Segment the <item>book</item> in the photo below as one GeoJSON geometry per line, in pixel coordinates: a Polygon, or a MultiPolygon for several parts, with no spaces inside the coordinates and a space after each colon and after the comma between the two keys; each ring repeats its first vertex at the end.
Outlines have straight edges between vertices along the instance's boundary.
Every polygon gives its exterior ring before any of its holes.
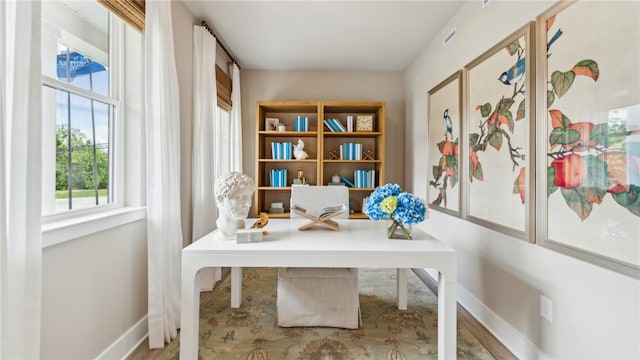
{"type": "Polygon", "coordinates": [[[340,177],[347,185],[351,187],[355,187],[354,183],[352,182],[347,178],[341,175],[340,177]]]}
{"type": "Polygon", "coordinates": [[[330,206],[322,208],[319,212],[309,210],[297,204],[294,204],[291,209],[299,213],[308,215],[304,217],[311,217],[320,220],[337,215],[348,209],[346,204],[342,204],[334,206],[330,206]]]}

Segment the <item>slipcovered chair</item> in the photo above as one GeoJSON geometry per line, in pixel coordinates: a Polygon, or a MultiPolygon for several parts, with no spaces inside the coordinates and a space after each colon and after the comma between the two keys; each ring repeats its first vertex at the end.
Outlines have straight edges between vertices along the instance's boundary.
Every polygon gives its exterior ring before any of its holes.
{"type": "MultiPolygon", "coordinates": [[[[320,326],[356,329],[360,324],[360,318],[358,276],[357,268],[278,268],[277,307],[278,325],[284,327],[307,326],[320,326]]],[[[349,203],[348,189],[344,186],[293,186],[291,193],[291,205],[297,204],[309,210],[318,211],[324,207],[349,203]]],[[[350,214],[346,211],[336,218],[348,219],[350,214]]],[[[328,237],[332,235],[332,230],[320,229],[316,231],[326,231],[328,237]]],[[[293,211],[290,218],[300,218],[293,211]]]]}

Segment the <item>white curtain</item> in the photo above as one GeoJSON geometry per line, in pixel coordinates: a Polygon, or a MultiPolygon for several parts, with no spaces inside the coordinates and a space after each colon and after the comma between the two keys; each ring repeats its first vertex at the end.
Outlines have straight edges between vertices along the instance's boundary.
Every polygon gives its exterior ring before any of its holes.
{"type": "Polygon", "coordinates": [[[40,31],[41,5],[39,1],[11,1],[0,1],[0,94],[2,98],[0,107],[0,359],[36,359],[40,357],[41,281],[42,258],[41,229],[41,207],[42,141],[40,31]]]}
{"type": "Polygon", "coordinates": [[[147,182],[148,294],[149,345],[151,349],[164,347],[165,342],[169,342],[176,337],[180,322],[180,287],[182,238],[181,228],[180,199],[180,129],[178,84],[172,28],[171,2],[159,0],[147,0],[145,20],[145,46],[146,138],[147,182]]]}
{"type": "MultiPolygon", "coordinates": [[[[193,26],[193,137],[192,160],[192,182],[193,242],[215,229],[218,214],[213,191],[213,185],[219,174],[220,152],[216,150],[216,126],[219,122],[218,116],[215,68],[216,54],[216,40],[203,26],[193,26]]],[[[221,278],[220,268],[201,270],[201,290],[212,290],[214,283],[221,278]]]]}
{"type": "Polygon", "coordinates": [[[231,98],[233,106],[230,115],[230,134],[229,138],[230,148],[229,160],[230,164],[229,169],[232,171],[243,172],[243,168],[242,159],[243,155],[242,150],[242,126],[241,107],[240,74],[240,69],[237,64],[234,63],[232,69],[232,91],[231,98]]]}

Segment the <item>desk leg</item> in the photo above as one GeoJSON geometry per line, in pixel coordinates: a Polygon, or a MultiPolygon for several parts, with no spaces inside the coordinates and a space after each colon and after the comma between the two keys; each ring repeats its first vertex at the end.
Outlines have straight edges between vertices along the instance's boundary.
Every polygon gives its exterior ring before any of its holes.
{"type": "Polygon", "coordinates": [[[397,305],[399,310],[407,310],[407,268],[397,268],[397,305]]]}
{"type": "Polygon", "coordinates": [[[457,314],[456,291],[456,282],[451,282],[444,278],[440,272],[438,284],[438,359],[455,359],[457,352],[457,314]]]}
{"type": "Polygon", "coordinates": [[[199,269],[187,267],[183,258],[181,285],[181,310],[180,345],[180,359],[198,359],[199,326],[199,307],[200,297],[199,288],[200,282],[199,269]]]}
{"type": "Polygon", "coordinates": [[[231,308],[240,308],[242,301],[242,267],[231,267],[231,308]]]}

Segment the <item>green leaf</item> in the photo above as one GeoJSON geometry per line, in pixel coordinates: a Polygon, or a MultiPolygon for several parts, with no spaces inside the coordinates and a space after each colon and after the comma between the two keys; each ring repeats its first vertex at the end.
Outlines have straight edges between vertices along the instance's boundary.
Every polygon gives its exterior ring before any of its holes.
{"type": "Polygon", "coordinates": [[[512,193],[515,194],[520,194],[520,191],[519,178],[520,177],[516,176],[513,185],[512,193]]]}
{"type": "Polygon", "coordinates": [[[506,50],[508,51],[509,55],[513,55],[517,53],[517,52],[521,47],[519,41],[520,40],[514,40],[513,42],[508,45],[507,44],[506,50]]]}
{"type": "Polygon", "coordinates": [[[474,145],[477,144],[479,138],[479,134],[475,133],[473,133],[469,135],[469,143],[470,145],[474,145]]]}
{"type": "Polygon", "coordinates": [[[433,177],[435,180],[439,180],[442,174],[443,170],[441,166],[434,166],[436,165],[432,166],[432,171],[433,177]]]}
{"type": "Polygon", "coordinates": [[[589,77],[595,81],[597,81],[599,77],[599,69],[598,65],[595,61],[591,60],[582,60],[575,65],[572,70],[576,75],[581,75],[589,77]]]}
{"type": "MultiPolygon", "coordinates": [[[[585,155],[583,158],[587,166],[587,173],[585,179],[581,185],[585,187],[592,187],[604,191],[605,193],[609,186],[608,168],[606,162],[596,156],[592,155],[585,155]]],[[[602,197],[605,195],[603,193],[602,197]]],[[[599,204],[602,199],[600,199],[599,204]]]]}
{"type": "Polygon", "coordinates": [[[551,132],[549,136],[549,144],[551,145],[560,144],[564,145],[573,143],[579,139],[580,135],[579,131],[573,129],[567,130],[560,128],[554,128],[551,132]]]}
{"type": "Polygon", "coordinates": [[[459,173],[457,172],[450,177],[451,179],[451,181],[450,188],[454,188],[457,183],[458,183],[459,177],[459,173]]]}
{"type": "Polygon", "coordinates": [[[555,177],[555,170],[553,167],[549,166],[547,169],[547,196],[551,195],[554,192],[559,188],[556,186],[554,181],[555,177]]]}
{"type": "Polygon", "coordinates": [[[444,140],[438,143],[437,144],[438,150],[439,148],[440,153],[442,153],[444,144],[445,144],[446,140],[444,140]]]}
{"type": "Polygon", "coordinates": [[[588,218],[592,210],[592,204],[585,200],[579,192],[574,188],[571,189],[561,188],[561,192],[568,206],[577,214],[579,218],[583,221],[588,218]]]}
{"type": "Polygon", "coordinates": [[[575,73],[572,71],[565,72],[555,71],[551,77],[551,83],[555,92],[558,97],[562,97],[568,91],[572,84],[575,78],[575,73]]]}
{"type": "Polygon", "coordinates": [[[498,112],[501,112],[509,110],[509,109],[515,102],[515,100],[508,98],[510,99],[501,99],[496,106],[496,109],[498,109],[498,112]]]}
{"type": "Polygon", "coordinates": [[[633,214],[640,217],[640,187],[635,185],[631,185],[629,191],[615,194],[612,194],[612,196],[616,202],[620,205],[624,207],[633,214]]]}
{"type": "Polygon", "coordinates": [[[492,108],[490,104],[488,103],[483,104],[485,105],[478,105],[476,108],[477,111],[478,109],[481,111],[481,115],[484,119],[485,118],[491,113],[492,108]]]}
{"type": "Polygon", "coordinates": [[[476,169],[473,169],[472,174],[472,176],[480,181],[483,181],[483,172],[482,167],[480,162],[478,162],[476,169]]]}
{"type": "Polygon", "coordinates": [[[581,186],[575,189],[582,197],[586,201],[591,204],[595,203],[597,204],[601,204],[604,198],[607,193],[606,189],[602,189],[597,187],[585,186],[581,186]]]}
{"type": "Polygon", "coordinates": [[[508,125],[509,130],[513,135],[514,130],[514,126],[515,126],[512,113],[509,111],[504,111],[506,112],[501,112],[500,114],[506,117],[508,121],[507,125],[508,125]]]}
{"type": "Polygon", "coordinates": [[[549,91],[548,89],[547,94],[547,109],[549,109],[555,100],[555,95],[553,91],[549,91]]]}
{"type": "Polygon", "coordinates": [[[458,165],[458,156],[457,154],[455,155],[450,155],[446,156],[445,161],[446,159],[446,164],[448,168],[453,169],[457,167],[458,165]]]}
{"type": "Polygon", "coordinates": [[[526,115],[526,108],[525,110],[526,101],[523,99],[520,103],[517,110],[516,115],[516,121],[523,119],[526,115]]]}
{"type": "Polygon", "coordinates": [[[503,140],[503,136],[501,132],[495,131],[490,135],[489,140],[489,144],[497,150],[499,151],[502,145],[503,140]]]}
{"type": "Polygon", "coordinates": [[[609,147],[617,143],[625,142],[627,138],[626,127],[624,126],[617,127],[614,129],[606,123],[601,123],[596,125],[591,129],[590,134],[590,140],[596,142],[596,143],[605,147],[609,147]]]}

